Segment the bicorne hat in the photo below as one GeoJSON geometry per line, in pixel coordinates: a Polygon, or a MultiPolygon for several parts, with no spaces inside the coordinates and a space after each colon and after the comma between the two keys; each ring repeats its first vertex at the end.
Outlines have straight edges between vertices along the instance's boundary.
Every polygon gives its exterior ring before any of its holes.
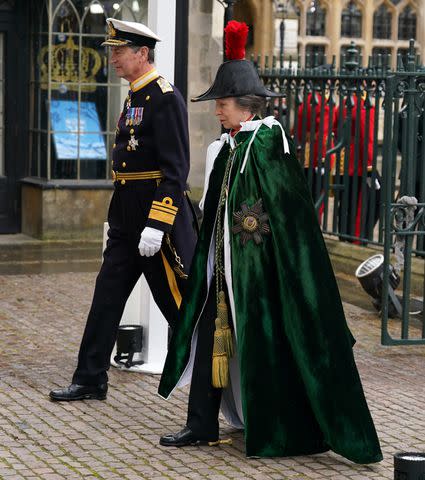
{"type": "Polygon", "coordinates": [[[262,97],[279,97],[283,94],[273,92],[265,88],[253,63],[244,59],[245,55],[245,47],[248,31],[248,27],[244,22],[230,21],[224,30],[225,36],[226,56],[228,60],[220,65],[213,83],[211,87],[204,93],[190,100],[194,102],[211,100],[229,97],[238,97],[248,95],[254,95],[262,97]]]}

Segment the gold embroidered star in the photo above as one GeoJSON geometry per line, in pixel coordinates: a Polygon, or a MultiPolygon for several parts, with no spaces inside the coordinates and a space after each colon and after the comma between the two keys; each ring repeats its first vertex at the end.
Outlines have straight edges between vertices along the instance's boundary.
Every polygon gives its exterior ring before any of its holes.
{"type": "Polygon", "coordinates": [[[244,247],[249,240],[253,240],[258,246],[263,240],[263,235],[270,235],[270,227],[268,223],[268,214],[264,212],[261,198],[250,208],[244,201],[241,205],[241,211],[233,212],[233,221],[232,234],[240,234],[241,243],[244,247]]]}

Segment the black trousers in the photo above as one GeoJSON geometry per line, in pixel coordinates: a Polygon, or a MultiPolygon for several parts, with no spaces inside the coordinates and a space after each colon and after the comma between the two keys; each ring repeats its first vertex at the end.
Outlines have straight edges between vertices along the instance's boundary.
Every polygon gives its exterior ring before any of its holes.
{"type": "MultiPolygon", "coordinates": [[[[94,295],[81,344],[78,359],[78,365],[73,377],[72,383],[87,385],[94,385],[106,383],[108,379],[107,372],[110,366],[110,358],[116,339],[118,327],[128,298],[140,276],[144,274],[148,283],[154,299],[168,323],[172,326],[178,313],[176,288],[169,281],[163,257],[160,252],[151,257],[142,257],[138,250],[138,237],[128,238],[114,236],[110,234],[104,254],[104,260],[96,281],[94,295]]],[[[175,276],[179,292],[183,289],[185,281],[175,276]]]]}
{"type": "Polygon", "coordinates": [[[218,418],[220,406],[222,389],[212,387],[212,359],[215,323],[215,319],[217,315],[216,295],[213,281],[205,307],[198,324],[198,337],[190,391],[188,409],[187,425],[200,440],[217,440],[219,435],[219,427],[218,418]]]}

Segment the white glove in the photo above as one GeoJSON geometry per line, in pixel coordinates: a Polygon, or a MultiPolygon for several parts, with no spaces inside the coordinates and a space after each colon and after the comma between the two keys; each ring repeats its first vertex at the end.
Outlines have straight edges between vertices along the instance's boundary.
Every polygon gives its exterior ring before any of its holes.
{"type": "Polygon", "coordinates": [[[138,248],[141,256],[145,256],[149,257],[152,256],[160,250],[164,233],[163,231],[159,230],[149,227],[145,227],[141,234],[140,240],[138,248]]]}

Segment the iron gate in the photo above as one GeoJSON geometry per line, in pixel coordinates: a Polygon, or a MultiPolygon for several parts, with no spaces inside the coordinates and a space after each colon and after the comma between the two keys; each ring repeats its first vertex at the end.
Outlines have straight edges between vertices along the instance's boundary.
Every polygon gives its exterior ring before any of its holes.
{"type": "Polygon", "coordinates": [[[324,64],[317,54],[305,60],[305,68],[300,68],[300,62],[284,64],[275,58],[265,58],[261,67],[261,57],[255,60],[259,73],[268,88],[282,92],[285,96],[268,104],[268,113],[279,119],[293,139],[299,159],[308,181],[322,231],[344,242],[375,247],[378,253],[383,251],[383,262],[380,267],[379,300],[382,318],[382,344],[425,343],[424,315],[422,301],[424,294],[425,174],[424,119],[425,72],[415,54],[414,42],[410,41],[409,54],[404,58],[398,55],[396,71],[391,71],[389,56],[378,56],[369,59],[367,67],[362,67],[362,60],[353,42],[341,60],[339,70],[335,66],[335,58],[331,64],[324,64]]]}

